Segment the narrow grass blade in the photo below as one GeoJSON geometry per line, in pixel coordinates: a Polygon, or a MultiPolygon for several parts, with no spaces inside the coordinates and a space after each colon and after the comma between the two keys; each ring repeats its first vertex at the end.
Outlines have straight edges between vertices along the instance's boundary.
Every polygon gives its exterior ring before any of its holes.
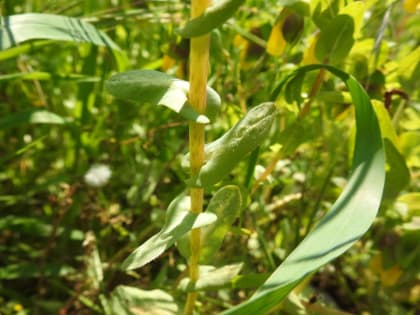
{"type": "Polygon", "coordinates": [[[119,50],[118,46],[104,33],[96,29],[93,25],[76,18],[50,14],[32,13],[23,14],[0,17],[0,50],[4,50],[20,44],[25,41],[39,39],[45,39],[78,42],[84,42],[102,46],[106,46],[114,50],[119,50]]]}

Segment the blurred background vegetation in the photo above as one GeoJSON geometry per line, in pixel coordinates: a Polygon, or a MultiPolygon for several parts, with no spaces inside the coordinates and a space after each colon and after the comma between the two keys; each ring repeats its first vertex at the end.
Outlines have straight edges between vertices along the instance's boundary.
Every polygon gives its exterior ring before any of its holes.
{"type": "MultiPolygon", "coordinates": [[[[118,266],[132,250],[160,228],[168,203],[184,189],[187,175],[180,166],[180,159],[187,151],[187,123],[163,108],[159,110],[113,99],[103,90],[104,82],[114,72],[130,69],[156,69],[187,80],[189,44],[174,32],[188,18],[189,4],[181,0],[13,1],[2,0],[0,4],[1,16],[34,12],[57,14],[81,18],[105,32],[121,48],[121,52],[84,43],[33,41],[0,52],[0,314],[114,314],[106,308],[117,285],[136,286],[143,289],[164,289],[183,299],[176,289],[185,269],[185,262],[175,249],[136,272],[123,273],[118,266]],[[40,113],[37,119],[30,115],[35,109],[40,113]],[[52,118],[39,109],[57,115],[52,118]]],[[[388,132],[394,148],[387,151],[389,167],[383,205],[372,229],[347,253],[312,276],[303,291],[304,303],[284,307],[279,314],[328,314],[327,306],[353,314],[420,314],[420,104],[419,100],[420,84],[420,19],[417,1],[372,1],[366,1],[358,37],[346,57],[335,65],[355,76],[367,90],[383,120],[381,126],[393,126],[388,132]]],[[[254,280],[232,290],[222,289],[202,295],[203,314],[214,314],[231,304],[239,303],[277,266],[308,232],[339,195],[349,174],[353,115],[350,96],[334,78],[326,76],[299,128],[302,143],[292,154],[278,155],[278,147],[264,142],[254,176],[261,174],[270,163],[276,166],[261,186],[256,183],[251,200],[225,241],[220,255],[214,258],[215,264],[244,262],[243,274],[255,274],[254,280]]],[[[223,97],[221,117],[207,129],[207,142],[215,139],[236,122],[248,108],[272,99],[271,93],[280,79],[300,65],[319,62],[311,51],[311,44],[323,17],[337,14],[349,1],[318,1],[320,10],[305,17],[301,38],[281,49],[268,50],[267,41],[278,48],[272,34],[283,5],[294,1],[248,0],[233,19],[212,34],[209,84],[223,97]]],[[[299,108],[295,99],[282,96],[278,99],[281,115],[272,139],[296,118],[299,108]]],[[[246,180],[248,161],[244,160],[228,179],[240,185],[246,180]]],[[[306,77],[302,90],[309,94],[317,73],[306,77]]]]}

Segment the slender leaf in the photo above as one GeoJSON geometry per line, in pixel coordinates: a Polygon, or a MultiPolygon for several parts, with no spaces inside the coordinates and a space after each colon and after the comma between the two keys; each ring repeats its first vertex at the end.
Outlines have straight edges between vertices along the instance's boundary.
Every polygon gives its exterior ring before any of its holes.
{"type": "Polygon", "coordinates": [[[0,19],[0,50],[4,50],[10,48],[28,40],[43,39],[58,40],[76,42],[84,42],[102,46],[106,46],[114,50],[119,50],[118,46],[104,33],[98,30],[92,25],[76,18],[50,14],[31,13],[23,14],[2,17],[0,19]]]}
{"type": "Polygon", "coordinates": [[[313,65],[299,68],[290,78],[309,71],[325,68],[343,80],[347,86],[352,96],[356,111],[356,120],[357,130],[353,163],[353,172],[346,187],[327,215],[323,217],[317,225],[256,292],[248,301],[224,312],[223,315],[242,314],[265,314],[285,298],[292,289],[308,275],[323,265],[340,255],[353,245],[368,229],[376,216],[381,200],[385,179],[385,159],[383,143],[378,122],[368,96],[356,80],[349,75],[333,67],[324,65],[313,65]]]}

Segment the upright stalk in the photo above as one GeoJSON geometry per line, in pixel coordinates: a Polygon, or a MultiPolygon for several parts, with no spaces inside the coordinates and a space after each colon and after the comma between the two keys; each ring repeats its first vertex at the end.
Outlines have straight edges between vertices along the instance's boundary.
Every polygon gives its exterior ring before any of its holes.
{"type": "MultiPolygon", "coordinates": [[[[203,36],[192,38],[190,45],[190,55],[189,78],[190,84],[189,99],[192,106],[198,113],[204,113],[206,105],[206,91],[209,61],[209,35],[203,35],[203,36]]],[[[189,124],[189,144],[190,156],[191,174],[194,175],[198,173],[204,161],[204,145],[205,141],[204,126],[191,121],[189,124]]],[[[189,265],[189,275],[192,282],[196,282],[199,277],[199,263],[201,235],[200,229],[193,229],[190,234],[191,254],[189,265]]],[[[191,212],[196,213],[202,212],[203,208],[203,189],[199,188],[191,188],[190,192],[191,200],[191,212]]],[[[208,0],[191,0],[191,18],[194,18],[202,14],[208,6],[208,0]]],[[[188,293],[184,314],[188,315],[192,314],[197,296],[196,292],[188,293]]]]}

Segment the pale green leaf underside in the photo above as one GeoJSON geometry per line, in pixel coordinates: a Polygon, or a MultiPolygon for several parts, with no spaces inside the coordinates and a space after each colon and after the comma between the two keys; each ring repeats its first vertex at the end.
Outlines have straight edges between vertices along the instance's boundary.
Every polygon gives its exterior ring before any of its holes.
{"type": "Polygon", "coordinates": [[[152,314],[163,315],[171,315],[178,314],[178,307],[172,296],[164,291],[160,290],[144,290],[134,287],[119,285],[121,286],[116,287],[111,294],[109,301],[109,313],[115,315],[115,314],[122,315],[152,314]]]}
{"type": "Polygon", "coordinates": [[[190,280],[190,278],[186,278],[182,279],[178,287],[178,289],[189,292],[196,291],[214,290],[226,287],[231,287],[233,282],[232,281],[239,273],[242,268],[243,263],[235,263],[237,264],[226,265],[219,268],[212,266],[200,266],[200,277],[195,283],[190,280]]]}
{"type": "Polygon", "coordinates": [[[172,246],[175,242],[192,229],[201,227],[212,223],[217,219],[216,215],[209,213],[205,213],[195,214],[189,211],[190,207],[190,198],[186,196],[181,195],[172,201],[168,208],[165,223],[161,230],[150,238],[129,255],[122,265],[122,268],[128,270],[139,268],[160,256],[165,250],[172,246]]]}
{"type": "Polygon", "coordinates": [[[114,75],[106,81],[106,88],[113,96],[117,98],[142,104],[159,105],[165,106],[185,118],[203,124],[207,124],[215,118],[220,109],[221,103],[220,96],[211,88],[207,86],[206,95],[206,110],[205,114],[200,114],[196,112],[188,102],[189,84],[188,82],[173,77],[165,73],[157,71],[144,69],[142,70],[133,70],[120,73],[114,75]]]}
{"type": "Polygon", "coordinates": [[[318,69],[325,68],[343,80],[350,92],[355,106],[357,129],[353,162],[353,172],[346,187],[327,215],[323,217],[317,225],[256,292],[249,300],[223,313],[223,315],[252,314],[265,314],[285,298],[290,291],[306,276],[344,252],[349,248],[365,233],[372,223],[380,205],[385,179],[385,160],[384,149],[378,122],[367,94],[355,79],[347,74],[331,66],[319,65],[310,65],[299,69],[290,75],[290,79],[299,74],[318,69]]]}
{"type": "Polygon", "coordinates": [[[63,16],[50,14],[31,13],[15,15],[0,18],[0,50],[4,50],[20,44],[29,40],[42,39],[91,43],[95,45],[106,46],[114,50],[119,50],[118,46],[104,33],[98,30],[92,25],[77,18],[63,16]]]}

